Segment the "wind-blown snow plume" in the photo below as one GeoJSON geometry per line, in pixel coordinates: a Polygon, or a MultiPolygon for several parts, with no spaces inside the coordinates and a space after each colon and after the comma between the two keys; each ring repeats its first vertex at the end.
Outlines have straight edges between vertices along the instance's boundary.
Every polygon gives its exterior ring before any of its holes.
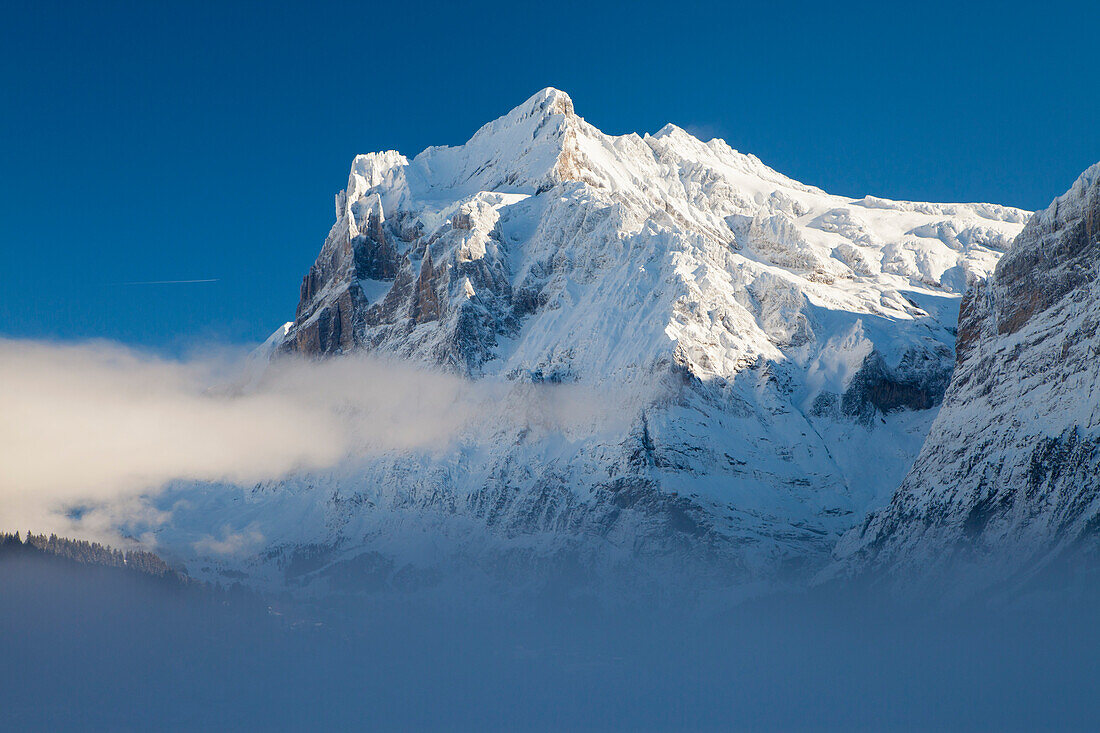
{"type": "Polygon", "coordinates": [[[396,450],[437,450],[448,446],[467,428],[488,422],[521,422],[536,431],[580,431],[604,429],[615,412],[607,401],[574,386],[526,385],[471,381],[406,363],[363,356],[334,361],[279,360],[258,378],[247,379],[240,362],[227,368],[224,358],[168,359],[101,342],[70,345],[0,339],[0,383],[5,385],[0,441],[0,526],[51,530],[67,528],[66,510],[132,499],[178,479],[245,484],[282,477],[297,470],[329,467],[350,453],[361,455],[396,450]],[[498,406],[509,404],[508,415],[498,406]]]}

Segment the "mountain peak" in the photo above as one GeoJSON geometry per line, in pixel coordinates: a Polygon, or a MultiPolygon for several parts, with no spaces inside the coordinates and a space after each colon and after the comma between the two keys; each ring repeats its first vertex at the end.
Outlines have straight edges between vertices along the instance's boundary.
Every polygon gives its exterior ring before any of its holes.
{"type": "Polygon", "coordinates": [[[504,115],[482,126],[464,145],[453,147],[436,147],[425,149],[414,161],[414,167],[436,186],[442,186],[458,191],[502,190],[529,193],[547,188],[564,180],[580,179],[574,164],[577,156],[571,153],[582,130],[594,135],[599,133],[575,114],[573,102],[567,93],[547,86],[504,115]]]}
{"type": "Polygon", "coordinates": [[[487,135],[496,134],[515,127],[532,128],[536,133],[544,129],[557,117],[561,125],[557,128],[563,130],[571,123],[578,120],[571,97],[567,93],[552,87],[546,87],[536,93],[504,115],[482,126],[472,138],[470,142],[487,135]]]}
{"type": "Polygon", "coordinates": [[[573,102],[569,94],[553,87],[546,87],[534,94],[512,112],[527,110],[529,114],[540,114],[548,116],[558,114],[569,117],[575,115],[573,102]]]}
{"type": "MultiPolygon", "coordinates": [[[[334,482],[303,480],[302,493],[314,491],[354,544],[368,532],[385,544],[390,506],[411,518],[440,517],[442,543],[476,525],[520,542],[553,534],[550,550],[589,537],[619,537],[600,547],[715,547],[735,575],[749,579],[772,565],[813,567],[855,517],[896,487],[930,424],[953,367],[958,294],[969,273],[986,276],[1024,221],[989,207],[855,201],[803,185],[720,143],[705,143],[673,125],[654,136],[606,135],[577,115],[568,94],[548,87],[481,128],[463,145],[428,148],[410,162],[395,152],[356,158],[349,187],[337,200],[337,218],[303,284],[294,325],[276,337],[279,350],[313,357],[359,351],[411,359],[516,391],[505,424],[476,427],[429,455],[355,458],[334,482]],[[547,443],[527,437],[542,421],[521,396],[529,385],[560,382],[606,396],[614,424],[591,441],[572,429],[547,443]]],[[[331,536],[330,525],[289,530],[279,541],[331,536]]]]}
{"type": "Polygon", "coordinates": [[[695,137],[676,124],[670,122],[667,123],[653,135],[656,138],[662,138],[680,134],[695,137]]]}

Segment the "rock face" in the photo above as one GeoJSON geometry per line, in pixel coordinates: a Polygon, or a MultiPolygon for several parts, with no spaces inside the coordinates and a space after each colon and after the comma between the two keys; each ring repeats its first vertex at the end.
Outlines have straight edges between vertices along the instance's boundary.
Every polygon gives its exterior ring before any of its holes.
{"type": "Polygon", "coordinates": [[[1065,552],[1093,546],[1100,535],[1100,200],[1100,167],[1099,163],[1083,173],[1070,190],[1032,218],[989,279],[975,285],[963,302],[959,323],[958,362],[942,408],[914,466],[888,506],[846,536],[837,551],[842,571],[886,570],[906,578],[906,570],[965,572],[984,585],[1028,575],[1065,552]]]}
{"type": "Polygon", "coordinates": [[[292,531],[262,526],[278,560],[306,545],[398,555],[398,528],[427,527],[434,543],[471,549],[475,535],[496,549],[540,557],[568,548],[610,556],[677,552],[722,557],[739,575],[723,571],[723,582],[817,567],[843,531],[897,486],[923,439],[952,371],[958,302],[968,280],[987,275],[1029,214],[990,204],[932,204],[838,197],[792,180],[718,140],[704,142],[670,124],[654,135],[607,136],[578,116],[567,94],[548,88],[479,130],[464,146],[428,148],[411,161],[394,151],[354,159],[347,188],[336,197],[336,221],[303,285],[295,321],[268,343],[277,352],[323,357],[361,350],[435,365],[472,379],[507,383],[571,383],[631,395],[627,429],[602,439],[530,440],[525,426],[500,426],[467,436],[446,456],[404,455],[356,463],[321,477],[305,476],[253,491],[249,522],[310,506],[292,531]]]}

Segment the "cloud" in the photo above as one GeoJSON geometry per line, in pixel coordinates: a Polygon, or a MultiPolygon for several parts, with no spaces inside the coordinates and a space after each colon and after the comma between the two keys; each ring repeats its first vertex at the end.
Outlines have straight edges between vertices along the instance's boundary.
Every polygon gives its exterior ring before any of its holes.
{"type": "Polygon", "coordinates": [[[255,550],[262,546],[264,535],[254,524],[239,532],[234,532],[229,524],[222,527],[222,539],[207,535],[193,543],[194,549],[200,553],[207,555],[234,556],[255,550]]]}
{"type": "Polygon", "coordinates": [[[709,141],[715,139],[724,139],[724,133],[721,125],[709,123],[696,123],[686,125],[684,129],[690,134],[700,140],[705,141],[709,141]]]}
{"type": "Polygon", "coordinates": [[[150,511],[138,500],[176,479],[245,485],[335,465],[346,457],[397,451],[445,451],[461,435],[483,440],[510,426],[564,434],[576,440],[608,428],[619,429],[620,409],[611,409],[608,396],[575,386],[532,385],[490,380],[472,381],[408,363],[358,356],[320,361],[281,359],[261,370],[244,358],[226,359],[224,353],[181,360],[168,359],[105,342],[70,344],[0,339],[0,468],[0,529],[71,530],[74,515],[93,523],[102,520],[101,506],[132,507],[126,511],[150,511]]]}

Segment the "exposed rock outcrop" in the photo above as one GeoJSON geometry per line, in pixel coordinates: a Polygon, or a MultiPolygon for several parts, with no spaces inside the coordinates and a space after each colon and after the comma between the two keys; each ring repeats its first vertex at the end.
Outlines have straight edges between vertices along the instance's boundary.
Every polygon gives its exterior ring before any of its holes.
{"type": "Polygon", "coordinates": [[[1070,190],[1032,218],[988,280],[977,283],[965,299],[960,313],[958,362],[942,408],[914,466],[888,506],[847,535],[838,548],[841,572],[883,572],[905,583],[917,575],[936,580],[938,571],[967,573],[972,579],[971,590],[1033,573],[1063,553],[1096,547],[1100,525],[1100,167],[1099,163],[1083,173],[1070,190]]]}

